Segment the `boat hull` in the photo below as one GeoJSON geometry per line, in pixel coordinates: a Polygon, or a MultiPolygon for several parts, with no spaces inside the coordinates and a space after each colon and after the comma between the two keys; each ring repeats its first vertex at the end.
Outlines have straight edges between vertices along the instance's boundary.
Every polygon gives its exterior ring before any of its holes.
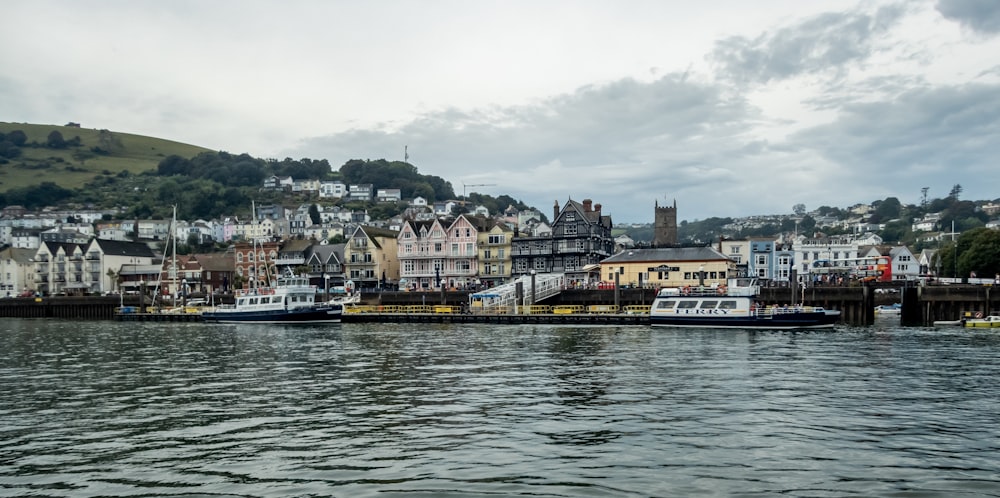
{"type": "Polygon", "coordinates": [[[279,324],[326,323],[340,323],[342,316],[342,308],[331,306],[320,306],[322,307],[305,308],[289,310],[255,310],[215,311],[202,313],[202,317],[205,322],[214,323],[246,323],[279,324]]]}
{"type": "Polygon", "coordinates": [[[834,327],[840,318],[838,313],[785,313],[780,315],[768,316],[717,317],[711,316],[650,316],[650,325],[658,327],[695,328],[769,329],[774,330],[784,330],[830,328],[834,327]]]}

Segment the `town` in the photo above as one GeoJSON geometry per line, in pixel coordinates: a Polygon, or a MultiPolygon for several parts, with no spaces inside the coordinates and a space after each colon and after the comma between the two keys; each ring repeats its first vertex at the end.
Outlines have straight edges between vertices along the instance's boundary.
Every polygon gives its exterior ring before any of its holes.
{"type": "MultiPolygon", "coordinates": [[[[613,223],[600,204],[589,199],[554,202],[550,220],[534,209],[490,213],[486,207],[467,205],[464,198],[431,204],[421,197],[406,200],[406,212],[387,220],[371,220],[367,213],[307,203],[289,208],[279,204],[255,206],[250,220],[230,217],[215,221],[163,219],[112,220],[114,213],[94,210],[28,212],[23,206],[5,206],[0,217],[0,296],[100,295],[138,293],[144,289],[162,295],[189,297],[230,293],[235,289],[266,285],[280,274],[304,275],[325,295],[360,292],[466,290],[470,292],[500,286],[526,275],[557,275],[564,286],[579,288],[637,287],[650,288],[724,284],[729,277],[754,277],[765,285],[848,285],[863,282],[926,282],[958,262],[935,257],[936,249],[913,250],[903,244],[886,244],[869,223],[849,234],[831,235],[795,231],[766,236],[720,239],[694,246],[683,246],[678,242],[677,203],[663,206],[653,201],[653,241],[638,244],[627,235],[612,236],[613,223]],[[212,243],[224,243],[225,251],[177,254],[177,244],[199,247],[212,243]]],[[[340,198],[371,202],[400,202],[400,190],[320,181],[297,182],[289,178],[266,178],[263,189],[313,192],[319,199],[340,198]]],[[[936,227],[934,214],[914,222],[914,230],[954,240],[957,234],[931,230],[936,227]]],[[[1000,205],[990,202],[978,207],[992,217],[1000,210],[1000,205]]],[[[993,283],[992,275],[972,275],[972,282],[993,283]]],[[[871,208],[860,204],[852,208],[861,220],[871,208]]],[[[817,223],[836,223],[817,214],[817,223]]],[[[739,220],[742,225],[755,223],[754,217],[739,220]]],[[[996,231],[994,220],[985,228],[996,231]]]]}

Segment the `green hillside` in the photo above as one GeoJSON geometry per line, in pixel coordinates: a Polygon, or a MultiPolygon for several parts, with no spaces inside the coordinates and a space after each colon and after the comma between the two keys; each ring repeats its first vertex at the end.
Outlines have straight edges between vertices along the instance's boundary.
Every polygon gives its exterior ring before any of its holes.
{"type": "Polygon", "coordinates": [[[16,130],[23,131],[27,138],[16,157],[0,158],[0,193],[13,189],[37,185],[43,182],[52,182],[62,187],[73,189],[80,187],[98,175],[116,175],[124,171],[135,174],[156,169],[158,163],[168,156],[173,155],[189,158],[211,149],[151,137],[71,126],[46,125],[0,122],[0,134],[6,135],[16,130]],[[67,144],[61,147],[50,146],[49,137],[54,130],[60,133],[67,144]]]}

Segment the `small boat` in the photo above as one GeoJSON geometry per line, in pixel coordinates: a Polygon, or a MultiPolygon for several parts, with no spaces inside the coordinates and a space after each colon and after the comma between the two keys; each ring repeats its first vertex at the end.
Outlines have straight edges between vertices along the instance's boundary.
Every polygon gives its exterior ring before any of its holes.
{"type": "Polygon", "coordinates": [[[274,323],[278,324],[299,323],[336,323],[341,321],[343,310],[342,304],[316,301],[317,288],[309,284],[307,277],[278,277],[276,286],[237,290],[236,301],[234,305],[223,305],[202,313],[203,321],[213,323],[274,323]]]}
{"type": "Polygon", "coordinates": [[[730,279],[729,284],[715,287],[703,287],[664,288],[659,291],[650,308],[650,322],[651,326],[676,327],[786,329],[830,328],[840,320],[840,311],[825,309],[821,307],[793,306],[767,306],[757,302],[759,287],[754,279],[730,279]]]}
{"type": "Polygon", "coordinates": [[[964,327],[969,328],[1000,328],[1000,316],[994,315],[990,315],[983,318],[972,318],[963,320],[964,327]]]}
{"type": "Polygon", "coordinates": [[[898,302],[890,305],[882,305],[876,306],[874,310],[876,317],[899,317],[901,314],[901,306],[898,302]]]}

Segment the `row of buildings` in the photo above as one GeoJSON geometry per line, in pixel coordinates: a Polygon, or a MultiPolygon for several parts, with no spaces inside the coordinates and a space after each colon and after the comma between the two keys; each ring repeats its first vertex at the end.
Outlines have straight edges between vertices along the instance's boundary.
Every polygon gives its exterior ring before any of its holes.
{"type": "Polygon", "coordinates": [[[601,281],[633,286],[684,286],[704,281],[722,283],[728,277],[751,276],[770,282],[813,281],[830,276],[830,268],[855,266],[869,258],[882,257],[892,261],[891,278],[908,281],[930,272],[931,254],[914,255],[905,246],[885,247],[877,235],[808,238],[804,236],[724,240],[707,247],[676,247],[676,206],[656,206],[656,239],[662,246],[643,249],[616,247],[612,232],[612,221],[599,203],[569,200],[561,206],[555,202],[551,222],[505,213],[495,217],[467,214],[454,217],[437,216],[405,218],[390,227],[350,223],[343,244],[330,244],[324,239],[275,237],[268,229],[282,223],[269,216],[248,221],[227,252],[175,256],[163,242],[184,232],[167,226],[156,236],[139,243],[77,233],[78,240],[40,240],[35,248],[10,245],[0,252],[0,295],[131,292],[154,287],[164,294],[227,292],[234,288],[263,285],[282,273],[308,274],[313,284],[328,291],[341,288],[427,291],[445,288],[477,290],[503,284],[519,276],[537,273],[560,273],[575,285],[591,285],[601,281]]]}

